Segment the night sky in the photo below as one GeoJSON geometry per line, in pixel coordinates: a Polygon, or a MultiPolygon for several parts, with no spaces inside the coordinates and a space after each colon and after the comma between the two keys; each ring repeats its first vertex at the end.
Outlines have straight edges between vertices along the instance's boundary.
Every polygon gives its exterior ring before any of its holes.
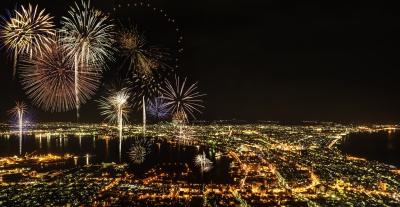
{"type": "MultiPolygon", "coordinates": [[[[341,122],[384,123],[400,123],[399,77],[397,72],[400,67],[400,18],[398,5],[392,5],[386,1],[347,1],[343,3],[322,1],[313,3],[285,1],[253,0],[173,0],[141,1],[162,10],[177,22],[172,24],[156,10],[144,6],[131,8],[125,5],[142,2],[131,0],[120,1],[102,0],[91,0],[93,7],[119,17],[129,18],[134,21],[140,31],[145,31],[149,41],[170,48],[172,57],[179,59],[176,73],[182,77],[188,77],[188,82],[193,83],[198,81],[198,90],[205,94],[203,114],[196,114],[197,119],[204,120],[229,119],[294,121],[303,120],[315,120],[341,122]],[[181,35],[184,39],[180,44],[176,41],[181,35]],[[113,13],[113,7],[117,7],[117,14],[113,13]],[[184,49],[181,54],[176,51],[180,48],[184,49]]],[[[3,48],[0,52],[1,70],[0,121],[6,121],[10,118],[5,112],[14,106],[16,101],[25,101],[28,105],[32,105],[20,85],[18,78],[12,79],[12,62],[3,48]]],[[[31,4],[37,4],[55,17],[55,22],[58,26],[61,16],[65,16],[74,1],[68,0],[31,0],[31,4]]],[[[50,113],[37,108],[35,119],[39,121],[75,121],[75,111],[60,113],[50,113]]],[[[93,100],[81,107],[81,122],[101,122],[97,103],[93,100]]],[[[6,15],[5,10],[14,8],[15,3],[25,4],[29,1],[1,0],[0,5],[0,13],[6,15]]],[[[133,123],[139,122],[141,116],[138,111],[130,115],[133,123]]]]}

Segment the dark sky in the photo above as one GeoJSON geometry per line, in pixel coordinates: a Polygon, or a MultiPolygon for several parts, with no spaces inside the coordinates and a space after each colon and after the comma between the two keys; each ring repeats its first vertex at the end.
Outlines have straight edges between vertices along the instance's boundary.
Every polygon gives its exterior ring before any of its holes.
{"type": "MultiPolygon", "coordinates": [[[[172,49],[170,54],[179,59],[179,67],[177,74],[188,79],[192,83],[198,81],[199,91],[205,93],[203,114],[198,114],[196,118],[205,120],[224,119],[269,120],[291,121],[302,120],[316,120],[342,122],[394,123],[400,122],[399,94],[400,84],[397,70],[399,69],[400,24],[399,5],[392,5],[387,1],[346,1],[342,3],[322,1],[313,3],[278,0],[171,0],[141,1],[162,10],[177,21],[173,24],[151,8],[141,7],[130,8],[125,5],[141,2],[133,0],[116,1],[106,0],[91,0],[94,7],[106,12],[113,12],[112,8],[117,7],[117,16],[133,19],[139,30],[145,30],[149,40],[172,49]],[[182,44],[175,41],[179,36],[183,36],[182,44]],[[185,50],[180,55],[175,51],[181,47],[185,50]],[[179,32],[175,32],[175,27],[179,27],[179,32]]],[[[14,106],[14,101],[23,101],[31,105],[20,85],[18,79],[12,80],[12,63],[1,50],[1,86],[0,121],[10,119],[5,112],[14,106]]],[[[54,16],[57,23],[75,1],[34,0],[30,2],[44,8],[54,16]]],[[[52,114],[37,108],[36,120],[41,121],[75,121],[75,112],[57,113],[52,114]]],[[[92,100],[83,106],[81,116],[83,122],[102,122],[96,102],[92,100]]],[[[26,4],[27,1],[2,0],[0,4],[1,13],[5,15],[5,8],[11,9],[16,2],[26,4]]],[[[132,122],[141,118],[140,113],[132,113],[132,122]]]]}

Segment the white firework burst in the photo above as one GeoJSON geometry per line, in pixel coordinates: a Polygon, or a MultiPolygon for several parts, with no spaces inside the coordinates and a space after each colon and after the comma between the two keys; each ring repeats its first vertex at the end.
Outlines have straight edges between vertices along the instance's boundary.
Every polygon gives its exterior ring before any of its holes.
{"type": "Polygon", "coordinates": [[[203,154],[200,154],[195,157],[194,162],[195,166],[200,168],[201,175],[203,176],[203,172],[207,172],[211,170],[213,168],[212,163],[206,156],[204,151],[203,150],[203,154]]]}
{"type": "Polygon", "coordinates": [[[179,78],[175,74],[175,85],[171,84],[168,80],[165,81],[166,85],[166,88],[161,88],[162,96],[161,98],[166,100],[166,105],[172,113],[181,112],[185,113],[185,114],[189,113],[195,119],[194,113],[195,111],[201,113],[200,109],[205,107],[200,103],[204,102],[198,98],[207,95],[201,93],[197,91],[197,82],[185,88],[186,84],[186,77],[181,84],[179,78]]]}

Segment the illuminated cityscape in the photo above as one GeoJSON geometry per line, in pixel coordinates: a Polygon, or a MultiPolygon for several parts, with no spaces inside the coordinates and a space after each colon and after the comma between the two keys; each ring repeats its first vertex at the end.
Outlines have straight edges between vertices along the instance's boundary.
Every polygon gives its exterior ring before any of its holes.
{"type": "MultiPolygon", "coordinates": [[[[25,126],[23,144],[32,143],[33,146],[21,146],[25,154],[2,157],[0,161],[2,180],[0,202],[7,207],[18,203],[60,206],[95,205],[111,206],[146,205],[200,206],[205,205],[236,206],[271,206],[275,205],[320,206],[354,205],[361,203],[368,206],[396,205],[400,198],[400,175],[398,167],[345,154],[338,149],[336,145],[349,137],[350,133],[375,133],[379,132],[394,133],[400,128],[396,125],[343,125],[330,122],[303,122],[296,125],[276,122],[262,122],[254,124],[237,124],[226,121],[219,121],[210,123],[200,122],[192,126],[192,141],[190,145],[183,145],[176,141],[180,138],[175,132],[176,125],[170,124],[148,125],[147,129],[149,144],[141,162],[125,157],[121,163],[116,159],[104,162],[103,158],[95,159],[101,154],[90,154],[78,150],[76,154],[65,153],[71,148],[81,148],[85,145],[88,151],[100,147],[103,153],[108,154],[112,151],[117,151],[118,133],[114,126],[102,124],[47,123],[25,126]],[[191,160],[195,158],[195,154],[204,156],[213,164],[213,168],[201,171],[191,160]],[[155,158],[161,161],[153,166],[145,165],[146,171],[140,173],[134,170],[149,159],[155,158]],[[161,157],[181,150],[187,150],[165,163],[161,157]],[[218,178],[219,173],[227,176],[223,181],[218,178]],[[179,157],[179,155],[188,155],[192,153],[192,157],[179,157]]],[[[123,130],[125,135],[122,150],[128,151],[130,137],[141,136],[141,125],[126,125],[123,130]]],[[[3,123],[0,143],[13,143],[12,139],[18,136],[18,129],[10,131],[13,126],[3,123]]]]}
{"type": "Polygon", "coordinates": [[[128,0],[79,0],[59,3],[47,0],[23,0],[14,2],[1,2],[0,21],[1,99],[0,112],[0,206],[224,206],[228,207],[271,206],[400,206],[400,113],[396,97],[400,83],[390,72],[400,66],[394,55],[399,43],[396,31],[400,21],[396,7],[381,3],[319,3],[267,1],[248,2],[225,0],[214,2],[177,0],[173,2],[128,0]]]}

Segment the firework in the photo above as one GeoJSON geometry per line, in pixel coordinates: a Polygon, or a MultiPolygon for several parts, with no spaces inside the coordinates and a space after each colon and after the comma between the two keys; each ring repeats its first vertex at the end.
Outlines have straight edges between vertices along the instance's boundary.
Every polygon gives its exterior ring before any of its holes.
{"type": "MultiPolygon", "coordinates": [[[[82,7],[81,9],[77,3],[75,3],[76,8],[71,7],[69,13],[71,18],[65,17],[62,18],[63,27],[61,31],[65,34],[62,40],[65,44],[65,46],[69,52],[69,55],[74,55],[75,74],[78,74],[79,69],[79,65],[87,66],[88,65],[95,65],[97,70],[106,67],[106,60],[114,60],[112,55],[114,50],[113,46],[114,33],[113,31],[114,25],[107,23],[108,17],[101,12],[90,7],[90,0],[87,4],[82,0],[82,7]]],[[[75,75],[75,94],[77,114],[77,119],[79,119],[79,112],[81,100],[79,98],[79,91],[81,87],[79,84],[79,76],[75,75]]]]}
{"type": "MultiPolygon", "coordinates": [[[[183,51],[182,45],[183,41],[184,38],[180,29],[176,27],[176,19],[172,18],[171,14],[166,13],[166,10],[159,7],[158,8],[154,7],[149,3],[144,4],[142,3],[129,3],[125,4],[115,4],[114,11],[113,15],[117,17],[121,17],[125,16],[126,12],[130,12],[135,13],[135,18],[137,13],[136,13],[134,9],[139,8],[141,12],[145,9],[148,9],[149,11],[154,13],[154,15],[161,17],[160,20],[164,19],[164,20],[163,24],[167,25],[169,24],[171,28],[170,27],[172,33],[172,31],[175,33],[176,37],[175,36],[176,43],[173,47],[168,50],[172,52],[174,47],[175,48],[177,53],[173,54],[176,55],[181,54],[183,51]]],[[[175,68],[178,68],[178,58],[176,58],[175,61],[175,68]]],[[[129,24],[129,25],[131,29],[136,29],[130,25],[132,25],[133,24],[129,24]]],[[[169,34],[168,37],[171,37],[172,34],[169,34]]],[[[172,61],[170,61],[170,65],[172,65],[172,61]]],[[[172,54],[168,54],[169,56],[172,54]]]]}
{"type": "MultiPolygon", "coordinates": [[[[21,118],[22,122],[22,126],[26,126],[31,125],[35,122],[38,116],[38,113],[36,109],[32,106],[27,106],[27,108],[23,110],[23,117],[21,118]]],[[[9,113],[10,111],[9,109],[8,114],[12,116],[10,117],[9,122],[14,125],[19,127],[20,121],[19,117],[14,115],[13,113],[9,113]]]]}
{"type": "Polygon", "coordinates": [[[143,163],[145,159],[145,156],[150,153],[150,143],[146,140],[148,139],[143,139],[135,138],[134,142],[131,147],[129,152],[129,156],[132,162],[139,164],[143,163]]]}
{"type": "Polygon", "coordinates": [[[192,129],[188,126],[183,126],[181,125],[178,129],[177,136],[176,134],[178,144],[185,145],[189,145],[193,138],[193,133],[192,129]]]}
{"type": "Polygon", "coordinates": [[[151,77],[147,77],[143,76],[133,75],[132,79],[134,84],[132,88],[133,93],[132,98],[134,105],[134,107],[138,109],[139,110],[143,104],[143,103],[146,104],[146,102],[150,101],[151,98],[160,96],[161,95],[161,91],[162,84],[161,86],[162,80],[163,80],[161,76],[156,75],[151,77]],[[143,101],[144,98],[144,103],[143,101]]]}
{"type": "Polygon", "coordinates": [[[185,88],[186,82],[186,77],[183,82],[184,83],[180,83],[179,77],[175,76],[175,87],[167,80],[165,81],[166,87],[161,89],[163,96],[161,97],[167,101],[166,105],[167,105],[171,112],[182,112],[186,114],[188,113],[194,118],[196,117],[193,115],[194,111],[201,113],[200,108],[204,108],[204,106],[200,104],[203,101],[197,98],[207,95],[196,91],[197,87],[197,82],[191,85],[187,89],[185,88]]]}
{"type": "Polygon", "coordinates": [[[169,54],[165,52],[165,49],[155,46],[151,46],[144,36],[144,33],[139,33],[136,28],[129,23],[127,27],[122,26],[122,22],[121,24],[119,34],[117,38],[120,55],[124,60],[121,66],[128,65],[128,71],[132,73],[135,84],[137,89],[133,97],[135,105],[139,106],[142,105],[143,115],[143,133],[145,137],[146,125],[146,114],[145,103],[154,94],[159,92],[160,85],[157,79],[161,77],[162,72],[166,72],[169,67],[165,62],[168,58],[169,54]]]}
{"type": "Polygon", "coordinates": [[[101,115],[105,116],[105,120],[108,120],[109,123],[120,125],[124,123],[128,122],[129,116],[130,111],[131,113],[131,107],[128,101],[130,95],[129,91],[129,87],[125,87],[130,83],[124,82],[120,82],[116,83],[110,83],[107,87],[106,95],[100,97],[100,100],[98,100],[100,110],[102,110],[101,115]]]}
{"type": "Polygon", "coordinates": [[[153,100],[148,102],[147,111],[148,114],[153,118],[159,120],[165,119],[166,117],[170,115],[170,114],[167,107],[166,108],[165,102],[163,99],[159,98],[154,98],[153,100]]]}
{"type": "Polygon", "coordinates": [[[27,110],[27,105],[23,102],[16,102],[16,106],[10,110],[9,109],[8,114],[12,115],[14,118],[18,119],[19,133],[19,146],[20,154],[22,154],[22,127],[24,115],[26,114],[27,110]]]}
{"type": "Polygon", "coordinates": [[[7,11],[8,17],[0,16],[2,20],[0,27],[0,36],[6,49],[12,54],[14,63],[13,68],[13,75],[15,78],[18,56],[22,54],[27,54],[31,57],[34,55],[41,55],[42,51],[47,43],[49,43],[51,35],[55,35],[54,25],[52,21],[53,17],[45,13],[45,9],[39,11],[37,4],[34,8],[30,3],[27,8],[21,6],[20,10],[15,9],[14,11],[7,11]]]}
{"type": "Polygon", "coordinates": [[[101,115],[106,116],[105,119],[109,121],[109,123],[117,123],[119,132],[119,156],[121,161],[122,143],[122,127],[124,122],[128,122],[129,114],[131,110],[130,105],[128,101],[130,94],[128,89],[129,89],[130,82],[126,81],[123,81],[116,79],[110,83],[107,87],[106,96],[102,96],[98,101],[100,105],[100,109],[102,110],[101,115]]]}
{"type": "Polygon", "coordinates": [[[207,172],[211,170],[213,168],[212,163],[208,158],[207,159],[205,153],[203,150],[203,154],[200,154],[195,157],[194,162],[195,166],[200,168],[201,175],[203,175],[203,172],[207,172]]]}
{"type": "Polygon", "coordinates": [[[101,115],[105,115],[109,122],[116,122],[118,126],[119,136],[119,155],[121,161],[122,143],[122,132],[123,128],[122,128],[124,120],[128,120],[129,117],[128,114],[130,111],[130,109],[127,103],[127,100],[129,96],[129,93],[125,90],[120,90],[108,97],[102,97],[99,102],[100,102],[100,109],[102,109],[101,115]]]}
{"type": "MultiPolygon", "coordinates": [[[[55,112],[59,112],[68,111],[75,108],[76,104],[75,93],[75,77],[78,76],[79,88],[78,97],[81,103],[83,104],[90,100],[92,96],[98,88],[100,82],[101,74],[93,71],[87,67],[78,70],[78,73],[75,72],[73,58],[72,56],[68,55],[68,50],[63,45],[61,41],[59,41],[61,37],[57,34],[55,37],[54,35],[48,45],[42,51],[42,56],[35,56],[31,58],[26,55],[22,56],[20,72],[21,79],[21,83],[28,96],[34,104],[40,107],[46,111],[55,112]]],[[[79,66],[80,68],[84,66],[79,66]]]]}
{"type": "Polygon", "coordinates": [[[152,97],[156,97],[160,95],[160,90],[161,86],[160,82],[161,76],[157,75],[155,75],[151,77],[143,76],[139,76],[135,74],[133,76],[133,81],[134,83],[132,100],[134,104],[133,106],[138,109],[142,109],[143,115],[143,133],[145,136],[146,122],[146,102],[148,102],[151,96],[152,97]]]}
{"type": "Polygon", "coordinates": [[[69,10],[70,17],[62,17],[62,21],[63,27],[61,31],[66,34],[62,40],[70,53],[75,55],[76,61],[82,64],[90,63],[104,66],[107,60],[113,60],[113,53],[114,49],[112,45],[114,41],[114,25],[107,22],[109,18],[101,12],[90,7],[90,0],[87,4],[82,0],[82,8],[75,2],[76,8],[70,6],[70,12],[69,10]]]}
{"type": "Polygon", "coordinates": [[[169,60],[169,55],[164,48],[150,45],[146,39],[143,33],[139,33],[136,27],[135,27],[130,24],[126,27],[122,26],[121,22],[120,30],[117,37],[120,56],[124,59],[122,66],[127,65],[129,71],[140,76],[150,77],[153,76],[153,72],[158,69],[162,69],[171,68],[164,62],[169,60]]]}
{"type": "Polygon", "coordinates": [[[172,116],[173,123],[174,122],[175,122],[181,125],[186,123],[188,119],[187,116],[187,114],[183,111],[179,111],[175,112],[172,116]]]}
{"type": "Polygon", "coordinates": [[[17,118],[18,119],[20,123],[22,123],[22,119],[25,114],[26,114],[27,110],[28,109],[26,104],[23,102],[16,102],[16,106],[11,109],[8,111],[6,112],[15,118],[17,118]]]}

